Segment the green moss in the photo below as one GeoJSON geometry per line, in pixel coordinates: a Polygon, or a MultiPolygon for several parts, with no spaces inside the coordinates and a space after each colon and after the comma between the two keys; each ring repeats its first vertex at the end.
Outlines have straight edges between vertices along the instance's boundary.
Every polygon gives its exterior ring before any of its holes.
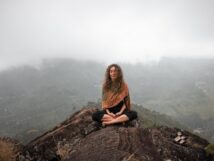
{"type": "Polygon", "coordinates": [[[214,155],[214,144],[209,144],[205,149],[207,155],[214,155]]]}

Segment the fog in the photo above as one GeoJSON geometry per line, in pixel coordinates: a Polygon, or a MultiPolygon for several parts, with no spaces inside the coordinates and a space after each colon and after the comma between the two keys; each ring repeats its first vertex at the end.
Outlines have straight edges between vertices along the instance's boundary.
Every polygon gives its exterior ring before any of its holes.
{"type": "Polygon", "coordinates": [[[164,1],[152,0],[148,1],[144,0],[132,1],[120,0],[116,1],[110,0],[106,1],[94,0],[89,1],[85,0],[63,0],[59,1],[53,0],[49,1],[45,0],[30,1],[26,0],[10,0],[8,1],[0,0],[0,70],[11,66],[23,64],[30,64],[35,65],[39,64],[41,59],[61,57],[78,59],[79,60],[92,60],[106,63],[117,62],[137,63],[138,62],[146,63],[159,61],[163,57],[214,58],[214,1],[210,0],[173,0],[162,0],[164,1]]]}

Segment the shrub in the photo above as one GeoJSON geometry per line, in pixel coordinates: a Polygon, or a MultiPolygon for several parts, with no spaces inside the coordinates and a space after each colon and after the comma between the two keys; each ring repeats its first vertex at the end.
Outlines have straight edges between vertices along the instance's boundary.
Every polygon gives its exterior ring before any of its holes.
{"type": "Polygon", "coordinates": [[[15,156],[14,145],[10,143],[0,140],[0,161],[12,161],[15,156]]]}
{"type": "Polygon", "coordinates": [[[214,144],[209,144],[205,149],[207,155],[213,155],[214,157],[214,144]]]}

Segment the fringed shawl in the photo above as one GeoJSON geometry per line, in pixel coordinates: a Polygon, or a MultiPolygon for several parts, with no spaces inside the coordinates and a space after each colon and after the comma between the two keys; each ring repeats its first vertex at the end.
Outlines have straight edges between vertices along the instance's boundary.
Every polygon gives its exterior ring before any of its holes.
{"type": "Polygon", "coordinates": [[[111,108],[115,106],[121,102],[123,99],[127,109],[130,110],[131,106],[130,105],[130,100],[129,91],[128,87],[126,83],[122,83],[121,90],[119,91],[115,91],[115,92],[112,90],[106,91],[108,92],[103,93],[102,102],[102,108],[105,109],[111,108]]]}

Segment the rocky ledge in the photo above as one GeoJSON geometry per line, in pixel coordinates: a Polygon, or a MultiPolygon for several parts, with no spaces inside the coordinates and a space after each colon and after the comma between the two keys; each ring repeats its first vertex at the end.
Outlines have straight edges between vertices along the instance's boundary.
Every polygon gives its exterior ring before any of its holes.
{"type": "Polygon", "coordinates": [[[91,116],[97,109],[93,108],[85,108],[74,114],[69,118],[51,130],[36,138],[24,147],[17,158],[17,161],[52,161],[56,160],[73,161],[211,161],[213,160],[212,156],[206,154],[204,149],[209,143],[205,140],[199,137],[181,129],[164,127],[157,127],[145,129],[140,126],[135,127],[138,124],[132,122],[123,126],[122,124],[108,126],[104,128],[98,124],[92,121],[91,116]]]}

